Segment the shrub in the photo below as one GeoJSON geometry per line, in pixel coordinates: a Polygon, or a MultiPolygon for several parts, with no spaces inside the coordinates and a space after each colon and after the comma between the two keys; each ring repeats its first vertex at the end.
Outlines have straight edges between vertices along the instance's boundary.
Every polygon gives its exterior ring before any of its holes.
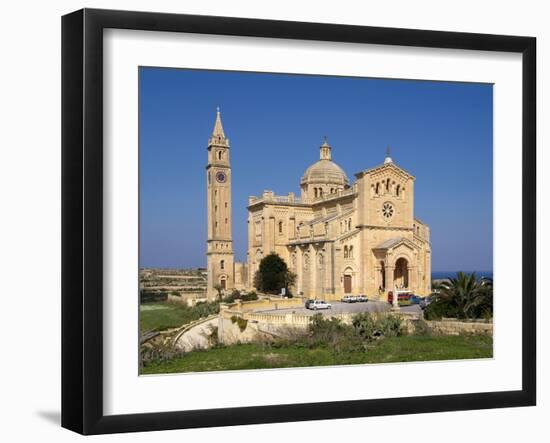
{"type": "Polygon", "coordinates": [[[234,325],[236,322],[241,332],[245,332],[243,331],[246,330],[247,324],[247,320],[241,317],[239,317],[234,315],[231,317],[231,321],[234,325]]]}
{"type": "Polygon", "coordinates": [[[438,299],[433,301],[425,308],[424,313],[424,318],[427,320],[439,320],[443,317],[462,318],[461,312],[455,304],[449,299],[438,299]]]}
{"type": "Polygon", "coordinates": [[[145,290],[141,290],[140,293],[140,302],[142,303],[153,302],[163,302],[167,300],[168,296],[167,292],[159,291],[145,290]]]}
{"type": "Polygon", "coordinates": [[[377,327],[377,322],[375,316],[369,312],[365,312],[354,315],[352,321],[352,325],[355,329],[358,334],[365,339],[370,340],[374,339],[380,332],[377,327]]]}
{"type": "Polygon", "coordinates": [[[235,302],[235,299],[233,295],[234,294],[230,294],[226,296],[222,299],[223,304],[224,303],[230,304],[235,302]]]}
{"type": "Polygon", "coordinates": [[[219,303],[215,302],[198,302],[194,307],[188,308],[192,313],[192,314],[196,319],[208,317],[208,316],[219,313],[219,303]]]}
{"type": "Polygon", "coordinates": [[[309,326],[310,338],[310,342],[312,346],[328,346],[334,352],[338,354],[362,351],[366,349],[363,338],[356,332],[353,326],[342,323],[340,319],[334,318],[325,319],[322,314],[315,314],[309,326]]]}
{"type": "Polygon", "coordinates": [[[258,300],[258,295],[254,291],[247,293],[243,293],[241,294],[238,290],[234,290],[232,293],[224,297],[222,301],[225,303],[233,303],[236,301],[235,300],[239,299],[243,301],[251,301],[258,300]]]}
{"type": "Polygon", "coordinates": [[[377,324],[382,335],[388,337],[392,337],[401,335],[401,331],[402,321],[401,317],[391,314],[380,315],[377,324]]]}
{"type": "Polygon", "coordinates": [[[252,292],[246,293],[241,295],[241,300],[246,301],[251,301],[258,300],[258,296],[256,292],[254,291],[250,291],[252,292]]]}
{"type": "Polygon", "coordinates": [[[396,336],[401,334],[402,319],[398,316],[391,314],[375,314],[368,312],[363,312],[353,316],[352,321],[352,325],[358,334],[363,338],[367,340],[372,340],[381,336],[396,336]]]}

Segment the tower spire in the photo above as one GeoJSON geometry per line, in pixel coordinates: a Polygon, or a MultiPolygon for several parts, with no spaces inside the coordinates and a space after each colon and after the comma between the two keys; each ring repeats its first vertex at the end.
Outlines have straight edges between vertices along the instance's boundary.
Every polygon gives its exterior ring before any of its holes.
{"type": "Polygon", "coordinates": [[[216,114],[216,118],[212,134],[210,140],[210,144],[220,145],[229,147],[229,140],[225,136],[224,132],[221,117],[220,108],[219,106],[215,109],[217,110],[216,114]]]}
{"type": "Polygon", "coordinates": [[[393,161],[390,155],[390,146],[388,145],[386,149],[386,154],[384,162],[385,164],[388,163],[393,163],[393,161]]]}
{"type": "Polygon", "coordinates": [[[225,139],[225,135],[224,133],[222,124],[220,111],[220,107],[218,105],[215,123],[212,135],[215,136],[220,136],[225,139]]]}

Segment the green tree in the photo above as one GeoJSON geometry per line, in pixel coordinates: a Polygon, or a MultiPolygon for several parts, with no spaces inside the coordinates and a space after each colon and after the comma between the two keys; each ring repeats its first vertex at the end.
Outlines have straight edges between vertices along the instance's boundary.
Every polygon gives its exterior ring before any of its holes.
{"type": "Polygon", "coordinates": [[[276,253],[271,253],[262,259],[260,263],[259,268],[254,277],[254,286],[260,291],[269,293],[278,294],[282,288],[288,289],[288,287],[294,284],[296,277],[289,269],[285,261],[276,253]]]}
{"type": "Polygon", "coordinates": [[[433,293],[434,300],[427,308],[425,314],[426,318],[432,319],[444,316],[464,318],[468,318],[491,317],[493,310],[493,284],[491,279],[485,278],[477,278],[476,273],[468,274],[458,272],[456,278],[449,278],[441,282],[438,286],[437,291],[433,293]]]}
{"type": "Polygon", "coordinates": [[[221,284],[217,283],[218,284],[214,284],[213,287],[218,293],[218,300],[221,301],[222,299],[222,288],[221,284]]]}

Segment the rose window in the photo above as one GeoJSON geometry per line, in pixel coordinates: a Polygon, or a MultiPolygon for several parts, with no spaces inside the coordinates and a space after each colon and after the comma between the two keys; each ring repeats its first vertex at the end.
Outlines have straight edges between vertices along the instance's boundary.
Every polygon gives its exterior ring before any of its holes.
{"type": "Polygon", "coordinates": [[[394,215],[394,209],[392,204],[387,202],[383,204],[382,211],[384,218],[389,219],[394,215]]]}

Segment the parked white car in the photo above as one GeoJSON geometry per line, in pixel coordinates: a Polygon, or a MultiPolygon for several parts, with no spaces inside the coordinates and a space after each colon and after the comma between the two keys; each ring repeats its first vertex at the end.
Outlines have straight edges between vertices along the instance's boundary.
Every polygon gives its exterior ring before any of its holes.
{"type": "Polygon", "coordinates": [[[348,295],[346,295],[342,297],[341,302],[346,303],[354,303],[356,300],[354,296],[348,295]]]}
{"type": "Polygon", "coordinates": [[[315,310],[326,309],[331,309],[332,307],[332,305],[322,300],[315,300],[309,304],[309,309],[315,310]]]}

